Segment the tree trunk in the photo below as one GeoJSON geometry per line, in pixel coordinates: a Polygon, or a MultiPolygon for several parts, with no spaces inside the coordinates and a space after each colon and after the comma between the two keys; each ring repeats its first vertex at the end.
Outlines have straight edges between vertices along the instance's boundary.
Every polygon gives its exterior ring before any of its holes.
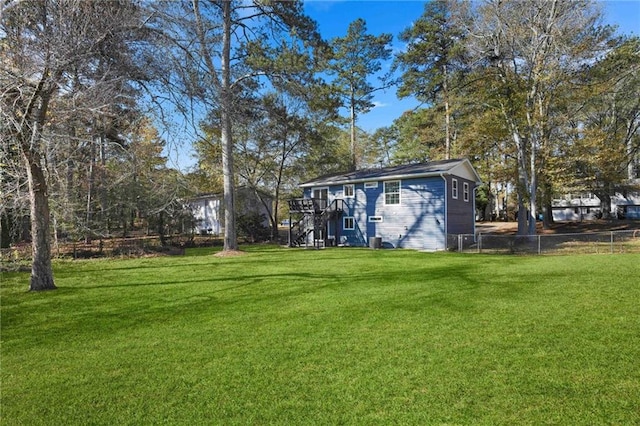
{"type": "Polygon", "coordinates": [[[107,236],[110,235],[110,226],[109,219],[107,215],[108,197],[106,181],[106,135],[104,130],[102,130],[99,137],[100,144],[99,148],[100,152],[99,186],[98,190],[100,203],[100,220],[102,229],[106,232],[107,236]]]}
{"type": "MultiPolygon", "coordinates": [[[[523,140],[517,130],[512,130],[512,136],[517,145],[518,171],[518,180],[519,184],[518,191],[518,201],[519,205],[518,212],[518,235],[532,235],[531,228],[531,216],[533,215],[535,220],[535,213],[531,213],[531,209],[535,208],[535,198],[529,198],[529,209],[527,209],[524,200],[524,193],[531,197],[531,190],[532,186],[525,163],[526,151],[523,140]]],[[[535,221],[533,223],[534,228],[533,233],[535,235],[535,221]]],[[[513,124],[512,129],[517,129],[513,124]]]]}
{"type": "Polygon", "coordinates": [[[55,289],[50,253],[49,231],[50,227],[50,217],[46,179],[40,163],[40,156],[36,153],[23,148],[23,156],[27,172],[30,200],[32,251],[33,258],[30,285],[30,291],[38,291],[55,289]]]}
{"type": "Polygon", "coordinates": [[[11,243],[10,220],[10,213],[6,211],[2,212],[4,213],[0,213],[0,248],[9,248],[11,243]]]}
{"type": "Polygon", "coordinates": [[[233,105],[231,86],[230,64],[231,36],[231,5],[229,1],[223,1],[222,8],[224,24],[223,33],[223,45],[221,61],[222,86],[221,95],[221,132],[222,154],[223,180],[224,214],[225,223],[224,232],[224,251],[237,250],[236,225],[235,219],[233,149],[231,118],[231,113],[233,105]]]}
{"type": "Polygon", "coordinates": [[[600,205],[603,219],[609,219],[612,217],[611,210],[611,194],[605,190],[596,194],[600,200],[600,205]]]}
{"type": "MultiPolygon", "coordinates": [[[[628,137],[626,145],[626,150],[628,162],[627,169],[627,180],[631,180],[635,179],[640,176],[636,176],[636,161],[634,161],[634,155],[635,151],[633,142],[634,138],[628,137]]],[[[630,128],[632,127],[629,123],[626,128],[630,128]]]]}
{"type": "Polygon", "coordinates": [[[445,159],[448,160],[451,158],[451,148],[450,125],[450,107],[449,103],[448,82],[448,70],[446,64],[443,67],[443,92],[445,112],[445,159]]]}
{"type": "Polygon", "coordinates": [[[552,190],[551,185],[546,179],[544,183],[540,185],[542,192],[542,198],[541,203],[543,215],[543,229],[550,229],[552,223],[554,223],[553,215],[552,202],[552,190]]]}
{"type": "Polygon", "coordinates": [[[355,103],[354,90],[353,86],[351,89],[350,108],[350,145],[351,163],[350,165],[351,171],[357,170],[356,140],[356,118],[355,103]]]}
{"type": "Polygon", "coordinates": [[[517,235],[527,235],[527,221],[528,213],[523,198],[518,191],[518,207],[517,218],[518,226],[517,235]]]}
{"type": "Polygon", "coordinates": [[[529,200],[528,235],[534,235],[538,232],[536,230],[537,214],[537,173],[535,161],[536,161],[536,156],[535,141],[531,141],[530,166],[530,174],[529,200]]]}
{"type": "Polygon", "coordinates": [[[89,245],[92,241],[92,237],[91,233],[93,220],[93,195],[95,180],[95,166],[96,160],[95,143],[91,143],[90,148],[90,152],[91,156],[89,166],[87,186],[86,209],[86,220],[85,243],[89,245]]]}

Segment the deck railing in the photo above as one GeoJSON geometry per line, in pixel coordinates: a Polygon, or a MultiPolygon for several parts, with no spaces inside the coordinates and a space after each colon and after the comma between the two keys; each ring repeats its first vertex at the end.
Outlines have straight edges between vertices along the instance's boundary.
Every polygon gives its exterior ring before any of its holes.
{"type": "Polygon", "coordinates": [[[304,216],[298,220],[294,220],[290,214],[289,238],[289,246],[298,246],[303,244],[307,245],[311,235],[315,245],[320,240],[326,239],[327,223],[331,220],[336,220],[344,212],[345,206],[344,200],[340,199],[335,199],[329,204],[326,199],[310,198],[288,199],[289,206],[289,210],[291,214],[303,214],[304,216]]]}
{"type": "Polygon", "coordinates": [[[290,213],[320,213],[324,211],[327,206],[327,199],[311,198],[297,198],[288,200],[289,208],[290,213]]]}

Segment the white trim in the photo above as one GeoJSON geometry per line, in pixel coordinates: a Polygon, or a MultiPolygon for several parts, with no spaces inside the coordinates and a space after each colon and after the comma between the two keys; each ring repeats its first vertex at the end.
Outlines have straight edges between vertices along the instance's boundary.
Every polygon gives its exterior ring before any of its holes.
{"type": "MultiPolygon", "coordinates": [[[[470,197],[469,194],[470,191],[469,190],[470,186],[468,182],[463,182],[463,199],[465,202],[469,202],[470,197]]],[[[474,214],[474,218],[475,220],[475,216],[474,214]]]]}
{"type": "Polygon", "coordinates": [[[343,198],[355,198],[355,184],[344,184],[343,187],[343,198]],[[350,187],[352,188],[351,195],[347,195],[346,187],[350,187]]]}
{"type": "MultiPolygon", "coordinates": [[[[444,175],[440,175],[444,182],[444,195],[443,199],[444,205],[444,228],[443,226],[444,234],[444,247],[446,251],[448,249],[447,245],[448,225],[448,211],[449,207],[448,202],[448,183],[447,179],[444,175]]],[[[475,226],[475,214],[474,216],[474,228],[475,226]]]]}
{"type": "MultiPolygon", "coordinates": [[[[475,170],[468,159],[462,159],[459,163],[445,170],[438,170],[429,172],[407,173],[403,173],[395,175],[379,176],[374,177],[372,176],[356,179],[344,178],[339,177],[335,180],[322,180],[322,184],[335,185],[340,185],[346,183],[365,183],[365,190],[367,182],[373,182],[374,179],[379,181],[384,180],[398,180],[419,178],[428,177],[436,177],[446,175],[465,177],[471,181],[475,181],[476,185],[480,185],[482,181],[480,177],[475,170]],[[461,166],[464,170],[460,170],[461,166]]],[[[299,187],[304,188],[312,187],[320,183],[311,181],[299,185],[299,187]]]]}
{"type": "Polygon", "coordinates": [[[373,223],[379,223],[384,221],[382,216],[369,216],[368,218],[368,222],[373,223]]]}
{"type": "Polygon", "coordinates": [[[379,182],[377,181],[365,181],[364,184],[364,188],[367,189],[371,189],[378,188],[379,184],[379,182]]]}
{"type": "Polygon", "coordinates": [[[452,178],[451,196],[452,198],[457,200],[459,195],[458,179],[456,178],[452,178]]]}
{"type": "MultiPolygon", "coordinates": [[[[400,180],[390,180],[388,181],[384,181],[383,184],[383,197],[384,203],[382,203],[386,206],[398,206],[402,204],[401,190],[402,186],[402,181],[400,180]],[[396,203],[387,203],[387,189],[386,191],[387,184],[392,183],[396,183],[397,181],[398,187],[398,192],[397,190],[398,198],[398,202],[396,203]]],[[[391,193],[389,194],[395,194],[395,192],[391,193]]]]}
{"type": "Polygon", "coordinates": [[[328,186],[323,186],[321,187],[315,187],[311,188],[311,198],[317,198],[315,197],[314,196],[314,192],[317,191],[321,191],[326,190],[327,196],[326,200],[328,205],[330,204],[332,200],[331,197],[332,195],[330,191],[330,187],[328,186]]]}
{"type": "Polygon", "coordinates": [[[345,230],[355,230],[355,217],[353,216],[347,216],[343,217],[343,224],[342,229],[345,230]],[[349,219],[352,221],[353,226],[351,227],[346,227],[346,220],[349,219]]]}

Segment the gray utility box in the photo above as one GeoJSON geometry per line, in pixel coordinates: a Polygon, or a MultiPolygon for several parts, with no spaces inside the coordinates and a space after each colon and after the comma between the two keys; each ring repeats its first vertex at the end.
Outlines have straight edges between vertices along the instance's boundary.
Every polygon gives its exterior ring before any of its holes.
{"type": "Polygon", "coordinates": [[[382,246],[382,238],[380,237],[369,237],[369,248],[376,249],[380,249],[382,246]]]}

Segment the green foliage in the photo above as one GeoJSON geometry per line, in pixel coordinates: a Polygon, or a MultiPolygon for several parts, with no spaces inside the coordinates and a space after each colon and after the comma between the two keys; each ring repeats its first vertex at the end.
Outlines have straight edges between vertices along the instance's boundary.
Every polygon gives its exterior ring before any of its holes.
{"type": "Polygon", "coordinates": [[[238,236],[246,238],[251,242],[261,242],[269,240],[271,233],[269,227],[265,226],[264,224],[267,219],[264,214],[252,213],[238,215],[237,220],[238,232],[238,236]]]}
{"type": "Polygon", "coordinates": [[[374,106],[371,102],[374,92],[377,88],[368,80],[382,69],[382,62],[391,57],[391,50],[388,46],[392,39],[392,34],[383,34],[376,36],[367,33],[366,22],[360,18],[350,23],[345,37],[337,37],[332,40],[334,51],[333,62],[331,68],[336,77],[334,84],[344,98],[348,107],[353,106],[358,113],[366,113],[374,106]]]}
{"type": "Polygon", "coordinates": [[[636,343],[639,318],[638,255],[594,255],[543,257],[513,257],[357,249],[295,250],[253,245],[240,257],[212,258],[210,249],[187,251],[187,256],[115,261],[98,260],[55,263],[56,293],[25,293],[27,273],[1,274],[2,423],[6,425],[83,424],[308,424],[310,420],[320,424],[637,424],[640,420],[640,349],[636,343]]]}
{"type": "Polygon", "coordinates": [[[437,108],[422,108],[415,111],[406,112],[394,122],[394,128],[397,129],[397,142],[394,153],[394,162],[400,164],[405,164],[415,162],[423,162],[442,159],[444,158],[444,139],[443,118],[442,111],[437,108]]]}
{"type": "Polygon", "coordinates": [[[193,155],[197,159],[196,167],[186,175],[193,193],[215,193],[222,192],[223,187],[222,176],[222,150],[220,142],[220,130],[213,125],[204,123],[201,125],[202,137],[192,143],[193,155]]]}
{"type": "Polygon", "coordinates": [[[360,166],[361,160],[358,156],[359,150],[356,136],[357,132],[357,115],[370,111],[374,106],[372,102],[374,92],[388,86],[390,79],[389,73],[378,77],[379,85],[373,85],[369,79],[381,71],[383,62],[391,57],[391,49],[388,45],[392,42],[392,34],[383,34],[376,36],[367,33],[366,22],[360,18],[350,23],[345,37],[335,37],[331,43],[334,47],[333,57],[330,66],[331,74],[335,76],[332,84],[342,100],[343,106],[349,110],[350,142],[350,169],[355,169],[360,166]]]}
{"type": "Polygon", "coordinates": [[[629,179],[635,179],[633,171],[629,170],[629,165],[634,163],[640,151],[640,76],[640,37],[618,40],[613,50],[602,60],[589,67],[583,76],[585,83],[575,95],[576,103],[580,108],[580,125],[576,126],[569,150],[570,157],[575,163],[575,179],[597,194],[610,193],[612,189],[629,179]]]}
{"type": "Polygon", "coordinates": [[[462,72],[466,67],[464,56],[464,40],[467,35],[463,25],[464,3],[457,0],[434,0],[426,3],[424,13],[408,28],[401,33],[399,38],[407,44],[407,49],[396,56],[396,64],[403,72],[399,82],[398,95],[402,97],[413,96],[424,102],[433,103],[440,101],[444,92],[448,90],[447,86],[455,86],[451,83],[457,79],[456,75],[462,72]]]}
{"type": "Polygon", "coordinates": [[[485,184],[478,187],[476,192],[475,201],[475,206],[477,211],[481,213],[481,220],[490,220],[490,217],[485,217],[486,210],[490,203],[491,194],[490,192],[491,188],[485,184]]]}

